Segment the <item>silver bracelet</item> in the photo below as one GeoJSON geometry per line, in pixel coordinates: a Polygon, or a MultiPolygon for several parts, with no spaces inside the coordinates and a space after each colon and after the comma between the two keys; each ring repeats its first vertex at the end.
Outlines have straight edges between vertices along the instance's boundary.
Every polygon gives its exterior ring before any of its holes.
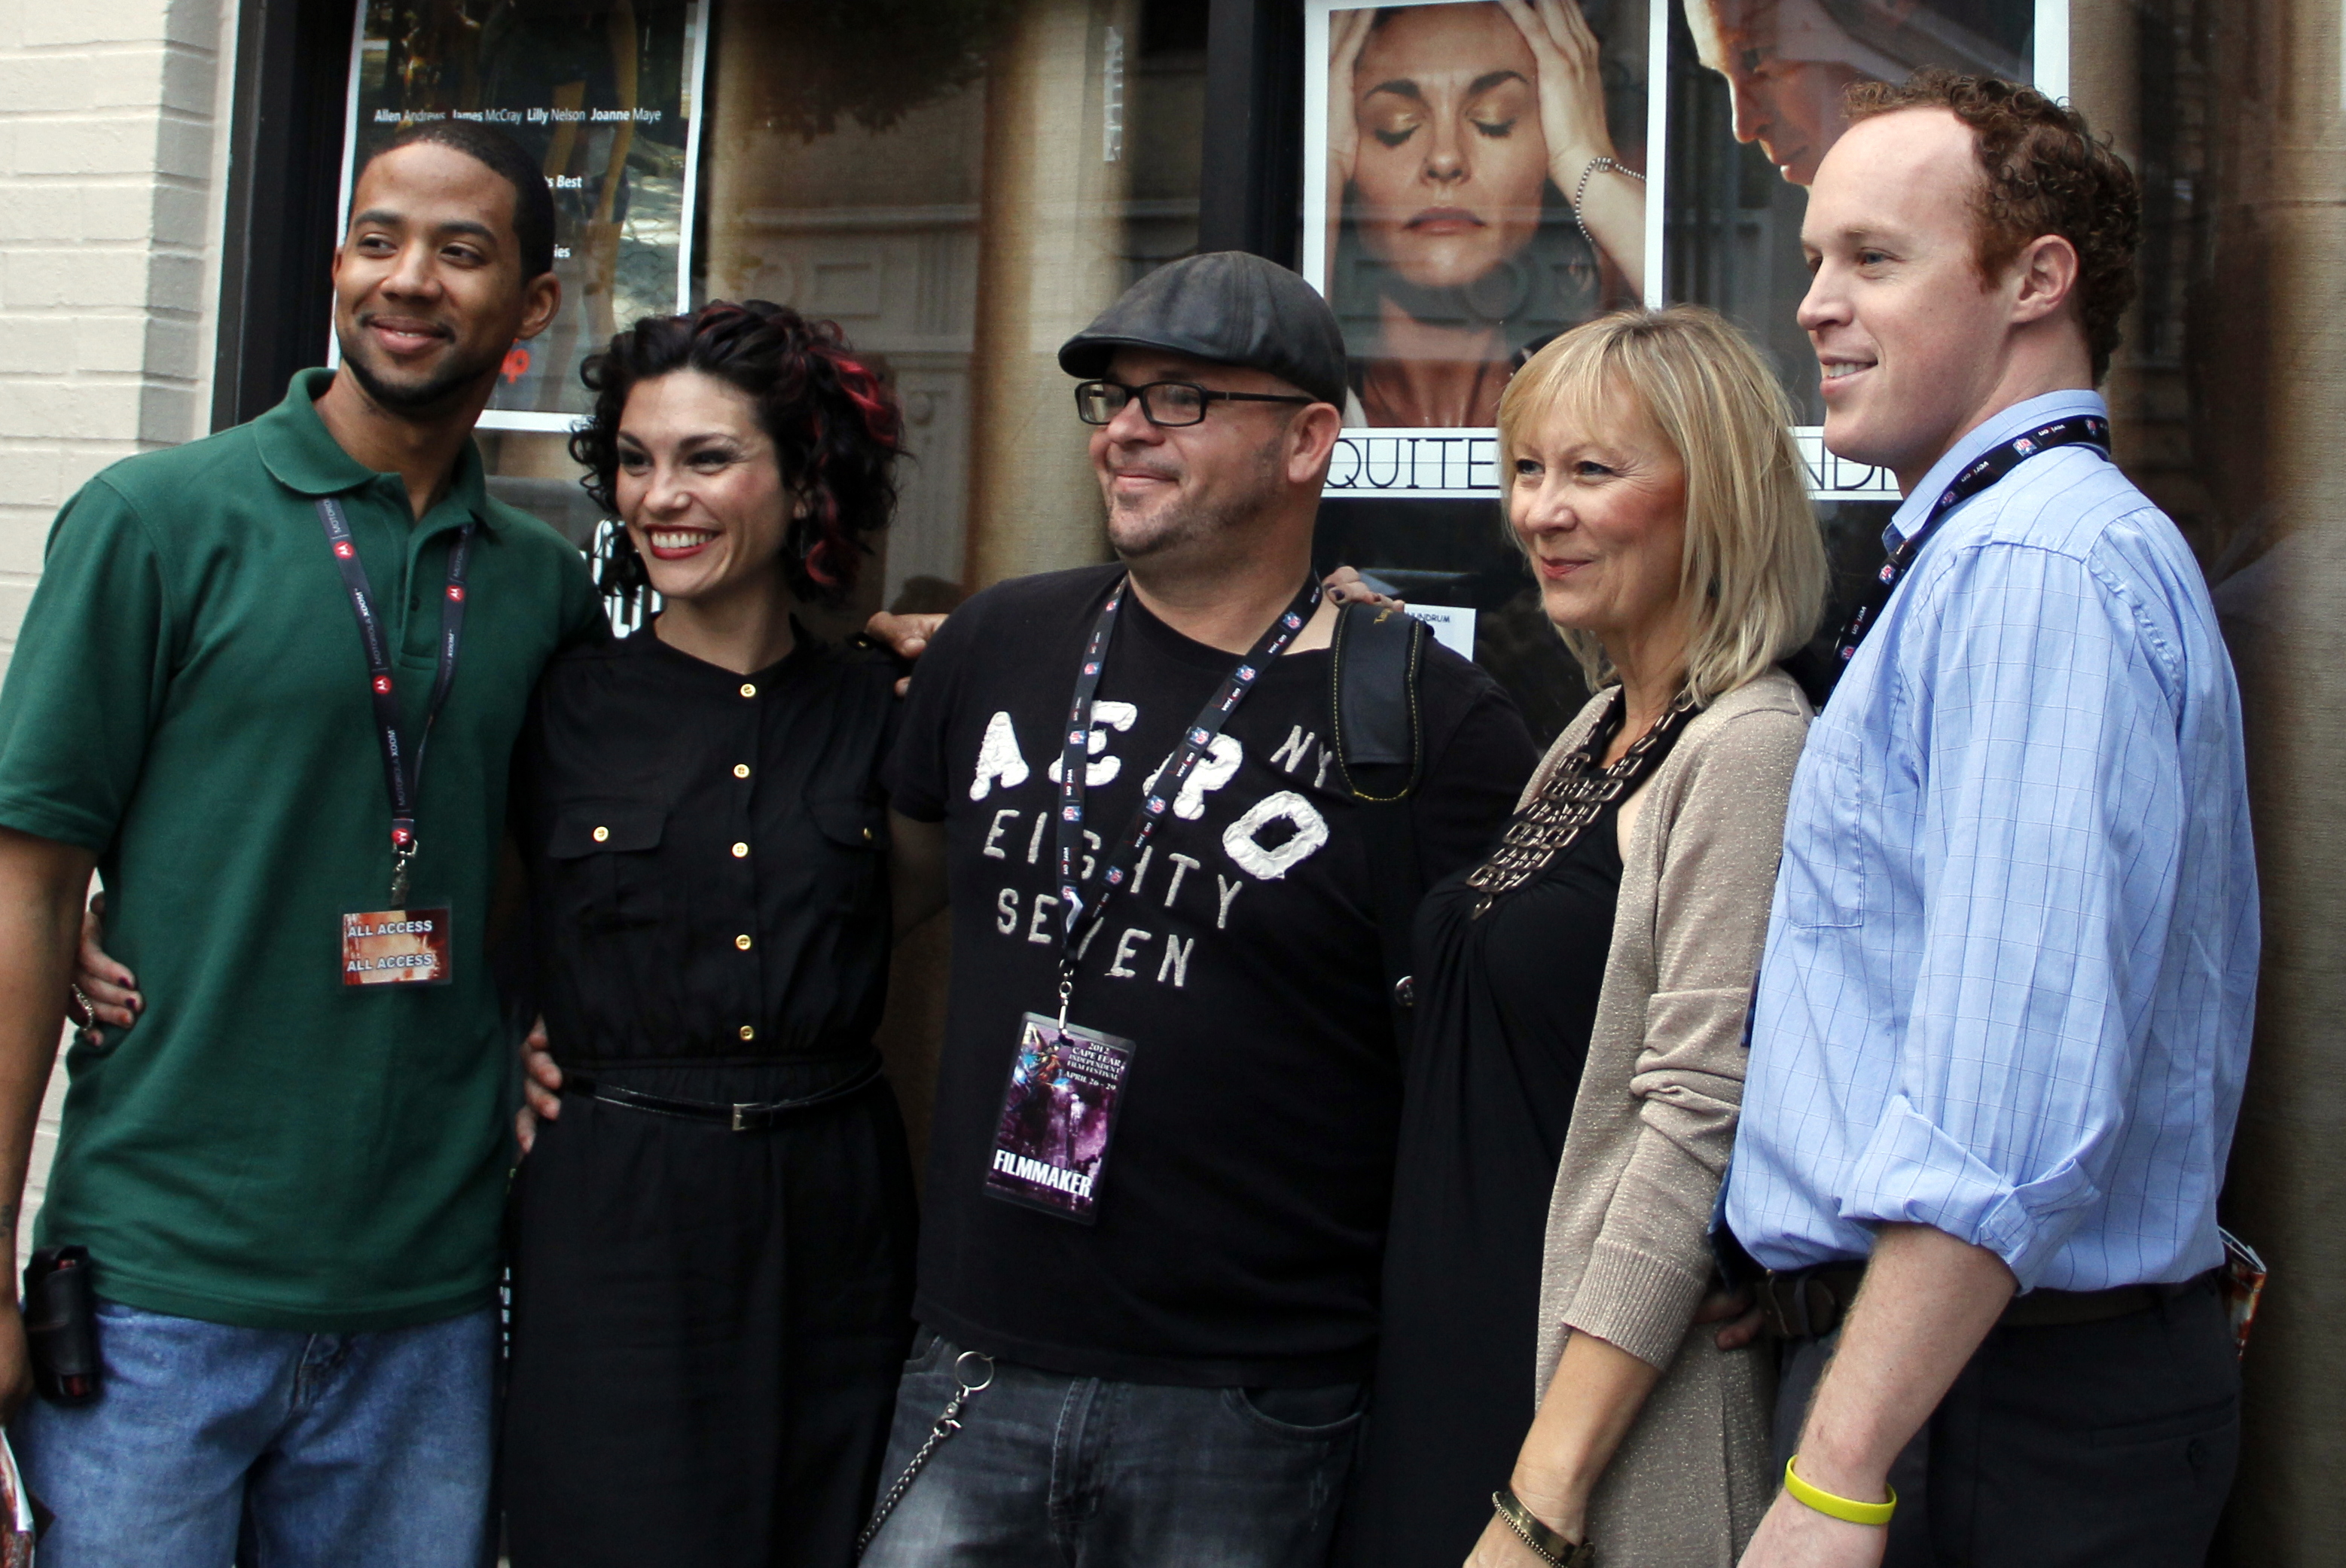
{"type": "Polygon", "coordinates": [[[1609,156],[1598,156],[1589,160],[1578,179],[1570,205],[1577,227],[1593,249],[1598,248],[1582,216],[1582,209],[1586,187],[1591,177],[1601,169],[1610,169],[1644,185],[1647,179],[1644,174],[1627,167],[1609,156]]]}

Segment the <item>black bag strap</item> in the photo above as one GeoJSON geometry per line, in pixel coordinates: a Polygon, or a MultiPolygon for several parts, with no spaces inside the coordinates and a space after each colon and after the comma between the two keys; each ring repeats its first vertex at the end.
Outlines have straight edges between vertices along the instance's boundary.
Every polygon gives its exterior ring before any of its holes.
{"type": "Polygon", "coordinates": [[[1414,915],[1424,891],[1414,833],[1413,799],[1423,764],[1420,680],[1429,630],[1406,612],[1364,604],[1342,606],[1334,628],[1331,647],[1331,703],[1337,766],[1347,789],[1362,806],[1362,821],[1372,879],[1386,995],[1398,1048],[1406,1054],[1412,1032],[1412,932],[1414,915]]]}

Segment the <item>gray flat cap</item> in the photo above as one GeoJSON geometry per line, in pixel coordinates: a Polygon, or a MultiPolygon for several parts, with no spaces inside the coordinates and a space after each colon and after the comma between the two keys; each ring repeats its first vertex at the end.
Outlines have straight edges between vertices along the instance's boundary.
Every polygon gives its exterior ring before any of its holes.
{"type": "Polygon", "coordinates": [[[1117,348],[1154,348],[1273,374],[1341,409],[1347,391],[1347,354],[1338,321],[1322,296],[1295,273],[1249,252],[1223,251],[1193,256],[1168,264],[1146,276],[1058,351],[1064,371],[1083,380],[1103,377],[1117,348]]]}

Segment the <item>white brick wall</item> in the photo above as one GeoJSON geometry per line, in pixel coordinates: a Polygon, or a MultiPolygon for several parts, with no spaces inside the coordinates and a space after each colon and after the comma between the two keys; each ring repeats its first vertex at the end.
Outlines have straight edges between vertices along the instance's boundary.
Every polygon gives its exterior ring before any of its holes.
{"type": "MultiPolygon", "coordinates": [[[[199,435],[208,427],[237,0],[0,0],[0,670],[15,638],[55,510],[89,475],[119,458],[199,435]]],[[[64,1074],[53,1077],[29,1175],[21,1245],[27,1246],[50,1157],[64,1074]]]]}
{"type": "Polygon", "coordinates": [[[208,426],[236,0],[0,0],[0,661],[13,646],[55,509],[89,475],[119,458],[199,435],[208,426]]]}

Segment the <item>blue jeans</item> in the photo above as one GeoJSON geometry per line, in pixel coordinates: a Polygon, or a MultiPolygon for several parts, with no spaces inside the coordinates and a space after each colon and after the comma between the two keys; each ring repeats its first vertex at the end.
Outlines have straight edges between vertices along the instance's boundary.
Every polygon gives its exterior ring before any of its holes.
{"type": "Polygon", "coordinates": [[[97,1312],[103,1392],[91,1405],[66,1409],[34,1398],[9,1429],[30,1489],[57,1517],[37,1551],[46,1568],[479,1568],[490,1559],[489,1500],[495,1318],[493,1309],[403,1329],[335,1335],[227,1327],[101,1301],[97,1312]]]}
{"type": "MultiPolygon", "coordinates": [[[[992,1384],[971,1396],[961,1414],[962,1431],[939,1445],[862,1561],[870,1568],[1316,1568],[1325,1561],[1362,1416],[1361,1389],[1270,1390],[1146,1385],[1064,1376],[996,1361],[992,1384]]],[[[900,1385],[891,1442],[882,1474],[882,1492],[903,1471],[954,1390],[958,1346],[924,1332],[900,1385]]]]}

